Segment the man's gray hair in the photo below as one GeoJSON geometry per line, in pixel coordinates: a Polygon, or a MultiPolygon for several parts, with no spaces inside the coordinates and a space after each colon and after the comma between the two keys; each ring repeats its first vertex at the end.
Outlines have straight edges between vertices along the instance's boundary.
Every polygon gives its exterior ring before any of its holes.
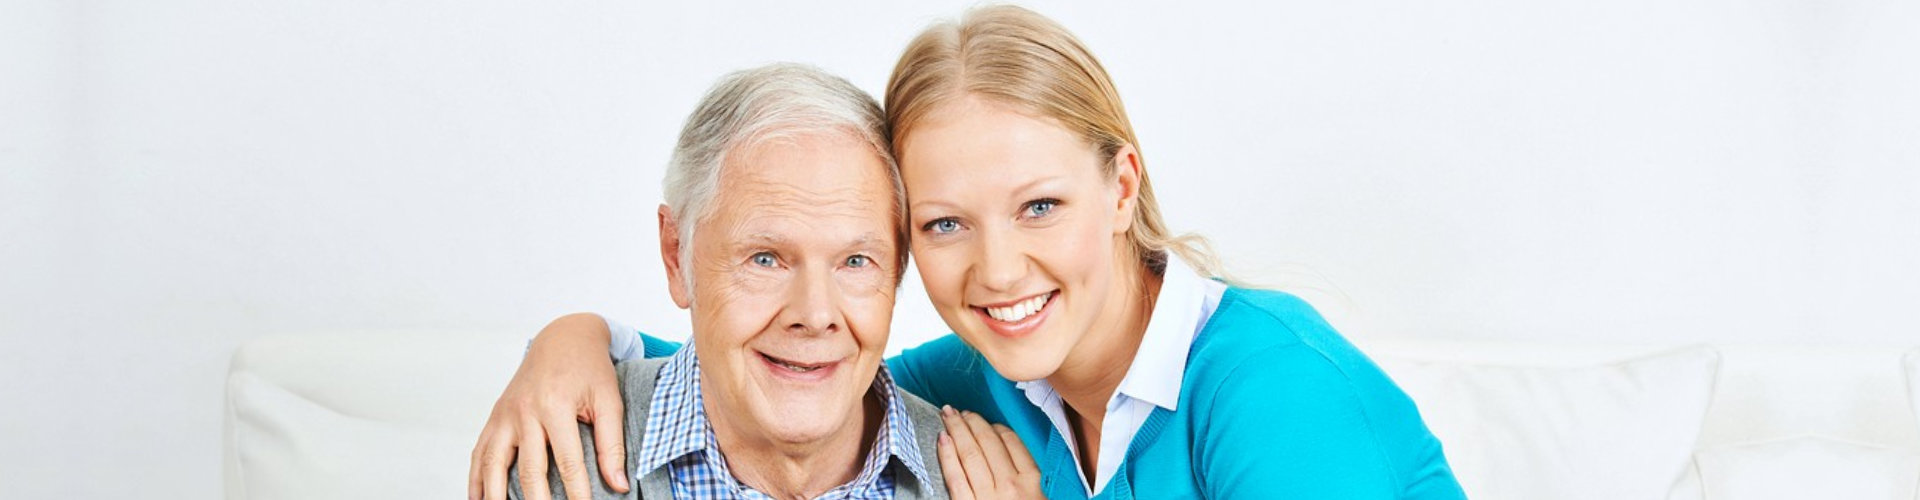
{"type": "Polygon", "coordinates": [[[684,279],[691,283],[688,247],[692,244],[694,228],[712,215],[722,168],[729,154],[741,152],[769,140],[812,135],[838,135],[866,142],[884,160],[893,189],[896,244],[896,287],[907,260],[904,192],[880,106],[874,98],[844,79],[812,66],[792,63],[777,63],[727,74],[711,88],[686,121],[664,178],[664,200],[677,224],[681,242],[680,261],[684,279]]]}

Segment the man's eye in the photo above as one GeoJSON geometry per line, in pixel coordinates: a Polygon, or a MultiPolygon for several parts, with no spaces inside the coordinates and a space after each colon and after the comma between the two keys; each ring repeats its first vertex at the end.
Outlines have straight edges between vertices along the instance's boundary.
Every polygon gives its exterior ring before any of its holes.
{"type": "Polygon", "coordinates": [[[923,230],[939,234],[946,234],[954,232],[958,230],[958,221],[951,218],[942,218],[931,221],[923,226],[923,230]]]}
{"type": "Polygon", "coordinates": [[[1041,199],[1028,202],[1025,207],[1024,215],[1031,218],[1043,217],[1049,214],[1058,204],[1058,200],[1050,199],[1041,199]]]}
{"type": "Polygon", "coordinates": [[[755,254],[750,257],[750,261],[754,264],[763,267],[773,267],[777,265],[778,261],[771,253],[765,252],[761,252],[755,254]]]}
{"type": "Polygon", "coordinates": [[[863,268],[871,264],[871,259],[864,255],[854,255],[847,258],[846,265],[853,268],[863,268]]]}

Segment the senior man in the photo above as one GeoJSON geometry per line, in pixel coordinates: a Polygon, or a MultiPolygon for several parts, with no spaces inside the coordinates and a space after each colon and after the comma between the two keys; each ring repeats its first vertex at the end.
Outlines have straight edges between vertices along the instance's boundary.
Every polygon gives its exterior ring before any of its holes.
{"type": "Polygon", "coordinates": [[[551,464],[542,445],[520,446],[523,456],[506,487],[512,498],[545,497],[548,491],[523,492],[519,484],[545,483],[555,496],[615,498],[945,498],[934,441],[942,429],[939,411],[894,386],[882,363],[895,296],[906,261],[902,191],[887,146],[880,109],[871,97],[845,81],[810,67],[782,63],[728,75],[711,90],[686,122],[665,179],[666,202],[658,211],[661,256],[673,301],[691,313],[691,346],[667,358],[624,362],[616,367],[624,409],[625,438],[618,428],[599,436],[583,424],[581,441],[555,439],[555,448],[593,441],[624,450],[628,472],[603,475],[597,468],[619,463],[593,457],[594,446],[586,447],[584,464],[551,464]],[[583,467],[592,485],[562,484],[561,474],[583,467]],[[636,478],[637,489],[620,484],[636,478]]]}

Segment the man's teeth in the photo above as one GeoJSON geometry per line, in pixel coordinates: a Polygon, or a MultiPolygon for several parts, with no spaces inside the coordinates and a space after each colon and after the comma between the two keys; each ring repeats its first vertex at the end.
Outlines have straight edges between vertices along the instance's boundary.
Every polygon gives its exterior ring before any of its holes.
{"type": "Polygon", "coordinates": [[[798,365],[776,358],[770,356],[766,356],[767,359],[777,365],[790,370],[803,373],[817,370],[825,367],[825,365],[815,366],[804,366],[798,365]]]}
{"type": "Polygon", "coordinates": [[[778,363],[783,367],[796,372],[811,372],[819,369],[822,367],[805,367],[784,363],[778,363]]]}
{"type": "Polygon", "coordinates": [[[1024,319],[1041,310],[1049,302],[1054,293],[1046,293],[1009,306],[985,308],[989,316],[999,321],[1006,322],[1016,322],[1024,319]]]}

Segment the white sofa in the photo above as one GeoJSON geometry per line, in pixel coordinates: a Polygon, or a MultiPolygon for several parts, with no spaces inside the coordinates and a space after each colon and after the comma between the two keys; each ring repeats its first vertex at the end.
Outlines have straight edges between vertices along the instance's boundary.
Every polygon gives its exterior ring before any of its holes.
{"type": "MultiPolygon", "coordinates": [[[[1446,445],[1470,497],[1480,500],[1555,498],[1625,500],[1633,496],[1679,499],[1916,499],[1920,487],[1920,418],[1916,418],[1920,350],[1909,346],[1722,345],[1710,347],[1581,345],[1419,340],[1357,341],[1406,387],[1446,445]],[[1655,493],[1615,486],[1635,482],[1661,485],[1655,493]]],[[[225,491],[228,499],[463,498],[469,454],[478,430],[521,356],[526,333],[397,332],[335,332],[269,337],[247,343],[234,355],[228,379],[225,436],[225,491]]]]}

